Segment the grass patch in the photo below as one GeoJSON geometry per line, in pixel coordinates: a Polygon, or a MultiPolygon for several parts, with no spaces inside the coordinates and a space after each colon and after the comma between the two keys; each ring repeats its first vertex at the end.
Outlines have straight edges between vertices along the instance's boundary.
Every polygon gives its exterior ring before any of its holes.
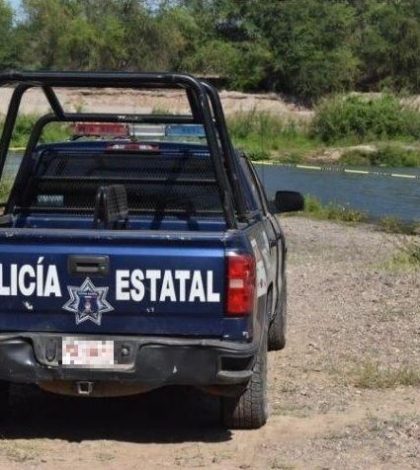
{"type": "Polygon", "coordinates": [[[388,233],[396,233],[408,235],[416,235],[420,233],[420,228],[419,224],[414,222],[412,223],[405,222],[397,217],[391,216],[387,216],[378,220],[377,224],[379,230],[388,233]]]}
{"type": "Polygon", "coordinates": [[[323,147],[323,144],[319,140],[310,136],[308,125],[303,122],[279,117],[267,112],[259,112],[254,109],[248,112],[241,112],[228,117],[227,121],[230,133],[235,146],[244,150],[251,159],[255,161],[273,159],[283,162],[292,163],[298,163],[304,160],[305,156],[323,147]]]}
{"type": "Polygon", "coordinates": [[[368,97],[361,95],[350,94],[352,95],[339,95],[321,100],[315,111],[315,117],[312,122],[311,135],[328,144],[341,141],[345,139],[360,142],[371,140],[397,139],[402,138],[414,140],[420,133],[420,113],[416,111],[403,106],[398,97],[388,94],[384,94],[377,97],[368,97]]]}
{"type": "Polygon", "coordinates": [[[357,223],[367,221],[367,215],[363,212],[349,207],[336,204],[333,203],[323,204],[315,197],[308,195],[305,198],[305,208],[303,212],[304,215],[308,215],[314,218],[322,220],[340,221],[342,222],[357,223]]]}
{"type": "Polygon", "coordinates": [[[9,179],[5,179],[5,180],[0,182],[0,203],[2,203],[6,201],[12,188],[13,184],[13,180],[9,179]]]}
{"type": "Polygon", "coordinates": [[[348,371],[349,382],[353,385],[359,388],[370,389],[378,389],[393,388],[399,386],[415,386],[420,385],[420,371],[418,368],[407,366],[402,366],[395,368],[386,367],[377,362],[367,361],[354,367],[348,371]]]}
{"type": "Polygon", "coordinates": [[[398,251],[394,254],[389,262],[388,262],[386,267],[392,269],[394,268],[399,269],[420,270],[420,243],[413,241],[408,241],[400,247],[398,251]]]}

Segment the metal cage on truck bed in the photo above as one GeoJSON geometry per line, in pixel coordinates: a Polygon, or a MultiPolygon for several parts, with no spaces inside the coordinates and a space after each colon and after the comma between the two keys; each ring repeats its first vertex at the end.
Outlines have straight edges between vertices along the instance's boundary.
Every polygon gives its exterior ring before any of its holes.
{"type": "MultiPolygon", "coordinates": [[[[31,88],[41,88],[53,112],[43,116],[34,124],[24,155],[24,160],[35,151],[44,127],[51,122],[66,122],[71,123],[82,122],[93,123],[108,122],[138,124],[180,124],[201,125],[206,136],[207,146],[215,176],[215,182],[222,204],[222,209],[228,228],[236,228],[239,222],[248,220],[250,216],[242,193],[239,189],[240,181],[239,160],[236,155],[226,129],[225,119],[219,97],[215,88],[210,84],[185,74],[159,73],[94,73],[52,72],[47,73],[37,72],[19,73],[11,72],[0,74],[0,86],[14,86],[0,141],[0,177],[3,171],[13,132],[23,95],[31,88]],[[165,114],[141,114],[91,113],[69,112],[65,111],[54,89],[58,88],[129,88],[138,90],[157,89],[161,88],[185,90],[192,113],[187,115],[165,114]]],[[[25,175],[21,167],[17,179],[6,206],[6,213],[13,211],[18,196],[25,183],[25,175]]],[[[202,177],[200,184],[209,184],[202,177]]]]}

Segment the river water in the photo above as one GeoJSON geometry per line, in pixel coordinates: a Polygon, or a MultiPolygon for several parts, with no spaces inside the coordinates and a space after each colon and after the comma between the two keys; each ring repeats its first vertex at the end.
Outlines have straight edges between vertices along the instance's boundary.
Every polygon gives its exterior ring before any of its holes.
{"type": "MultiPolygon", "coordinates": [[[[380,218],[386,216],[393,216],[405,221],[420,221],[420,179],[409,179],[387,176],[349,174],[335,171],[319,171],[276,165],[261,165],[255,164],[256,168],[265,187],[268,197],[272,198],[277,190],[292,190],[299,191],[306,195],[314,196],[324,203],[332,202],[351,207],[366,212],[371,218],[380,218]]],[[[8,155],[5,166],[5,176],[14,176],[20,164],[21,157],[17,155],[8,155]]],[[[412,169],[392,169],[393,173],[420,175],[420,168],[412,169]]],[[[391,174],[391,170],[382,169],[379,171],[391,174]]]]}
{"type": "MultiPolygon", "coordinates": [[[[315,196],[324,203],[333,202],[367,212],[370,217],[377,218],[388,216],[396,217],[405,221],[420,221],[420,179],[410,179],[387,176],[351,174],[334,171],[319,171],[281,166],[274,166],[256,165],[257,170],[264,185],[268,196],[273,197],[276,190],[294,190],[315,196]]],[[[420,169],[401,169],[393,168],[392,173],[420,175],[420,169]]],[[[384,173],[391,173],[390,169],[378,169],[384,173]]]]}

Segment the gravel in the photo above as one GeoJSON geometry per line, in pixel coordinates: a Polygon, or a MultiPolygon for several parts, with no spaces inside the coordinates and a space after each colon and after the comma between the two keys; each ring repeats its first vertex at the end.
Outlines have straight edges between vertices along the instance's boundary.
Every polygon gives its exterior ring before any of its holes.
{"type": "Polygon", "coordinates": [[[218,426],[218,400],[191,390],[177,389],[163,390],[130,399],[98,400],[71,399],[46,394],[27,387],[14,387],[12,414],[1,427],[0,468],[90,469],[95,468],[160,468],[287,469],[291,468],[350,469],[380,468],[389,469],[420,468],[420,400],[418,374],[420,370],[420,272],[412,269],[397,269],[388,262],[410,240],[406,237],[381,233],[367,225],[352,226],[289,216],[281,221],[289,240],[289,328],[287,349],[269,354],[271,416],[266,426],[256,431],[227,431],[218,426]]]}

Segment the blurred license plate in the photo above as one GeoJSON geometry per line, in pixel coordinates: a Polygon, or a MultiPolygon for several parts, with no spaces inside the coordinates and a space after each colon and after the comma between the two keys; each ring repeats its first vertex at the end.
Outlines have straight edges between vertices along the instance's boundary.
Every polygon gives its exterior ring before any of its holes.
{"type": "Polygon", "coordinates": [[[69,366],[85,368],[105,368],[114,366],[114,341],[110,340],[86,340],[75,338],[66,337],[62,339],[62,362],[63,366],[69,366]]]}

